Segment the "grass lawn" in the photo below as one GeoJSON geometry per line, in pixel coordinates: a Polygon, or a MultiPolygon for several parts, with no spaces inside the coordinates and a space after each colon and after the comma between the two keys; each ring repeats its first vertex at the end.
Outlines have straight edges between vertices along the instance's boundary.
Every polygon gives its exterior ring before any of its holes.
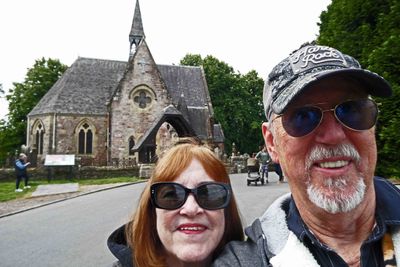
{"type": "MultiPolygon", "coordinates": [[[[109,184],[113,183],[134,182],[142,180],[136,177],[114,177],[116,178],[88,179],[83,179],[61,180],[51,180],[49,183],[47,179],[40,180],[36,180],[29,181],[30,189],[26,189],[22,192],[15,192],[15,181],[11,182],[0,182],[0,202],[4,202],[10,200],[21,198],[23,198],[29,195],[36,190],[37,186],[42,185],[52,184],[73,183],[79,183],[79,185],[90,185],[109,184]]],[[[20,188],[23,188],[25,182],[21,181],[20,188]]]]}

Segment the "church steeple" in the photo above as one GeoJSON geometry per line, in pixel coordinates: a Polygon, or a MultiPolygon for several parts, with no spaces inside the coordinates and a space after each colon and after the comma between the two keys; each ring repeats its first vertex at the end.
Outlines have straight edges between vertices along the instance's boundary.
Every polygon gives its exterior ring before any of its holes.
{"type": "Polygon", "coordinates": [[[134,15],[131,30],[129,35],[130,49],[132,55],[134,53],[132,53],[136,48],[141,40],[145,38],[145,34],[144,34],[142,21],[140,9],[139,4],[139,0],[136,0],[136,3],[134,15]]]}

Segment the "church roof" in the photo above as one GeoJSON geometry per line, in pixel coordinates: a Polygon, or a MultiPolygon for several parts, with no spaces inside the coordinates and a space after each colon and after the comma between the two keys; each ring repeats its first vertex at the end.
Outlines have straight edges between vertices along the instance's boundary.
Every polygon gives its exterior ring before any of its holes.
{"type": "Polygon", "coordinates": [[[79,57],[52,87],[32,110],[28,115],[39,115],[52,113],[71,114],[79,114],[102,115],[107,114],[107,107],[106,103],[110,100],[111,94],[118,84],[124,73],[127,62],[114,61],[97,59],[83,58],[79,57]]]}
{"type": "Polygon", "coordinates": [[[205,76],[203,72],[202,68],[198,67],[184,66],[166,65],[157,65],[158,68],[165,83],[172,98],[174,106],[177,106],[180,100],[182,93],[184,97],[186,104],[188,108],[193,107],[202,107],[206,106],[209,98],[208,93],[206,86],[205,76]]]}
{"type": "MultiPolygon", "coordinates": [[[[87,58],[79,57],[53,86],[32,110],[28,115],[30,116],[54,113],[62,114],[101,115],[107,114],[107,106],[113,93],[124,74],[128,62],[87,58]]],[[[197,110],[207,109],[207,106],[210,101],[203,70],[199,67],[161,65],[157,65],[171,97],[174,105],[177,106],[183,93],[190,117],[204,117],[199,114],[190,115],[192,113],[200,113],[197,110]]]]}

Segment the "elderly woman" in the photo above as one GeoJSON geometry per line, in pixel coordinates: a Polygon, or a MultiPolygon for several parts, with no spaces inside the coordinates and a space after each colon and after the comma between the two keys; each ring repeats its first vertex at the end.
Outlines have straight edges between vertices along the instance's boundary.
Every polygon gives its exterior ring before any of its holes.
{"type": "Polygon", "coordinates": [[[193,140],[189,143],[179,144],[170,149],[157,163],[152,176],[143,192],[137,209],[131,220],[124,226],[116,230],[108,239],[108,247],[118,259],[114,266],[199,266],[209,266],[214,258],[218,255],[225,244],[232,240],[243,240],[243,230],[236,203],[231,189],[229,177],[224,166],[211,150],[204,146],[196,144],[193,140]]]}

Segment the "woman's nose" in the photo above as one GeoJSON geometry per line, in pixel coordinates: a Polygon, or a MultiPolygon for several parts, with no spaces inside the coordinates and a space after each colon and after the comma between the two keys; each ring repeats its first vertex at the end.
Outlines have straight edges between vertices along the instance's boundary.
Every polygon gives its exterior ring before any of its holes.
{"type": "Polygon", "coordinates": [[[180,214],[189,216],[193,216],[198,214],[204,212],[203,208],[200,207],[197,202],[193,194],[189,194],[189,195],[185,203],[181,208],[180,210],[180,214]]]}

